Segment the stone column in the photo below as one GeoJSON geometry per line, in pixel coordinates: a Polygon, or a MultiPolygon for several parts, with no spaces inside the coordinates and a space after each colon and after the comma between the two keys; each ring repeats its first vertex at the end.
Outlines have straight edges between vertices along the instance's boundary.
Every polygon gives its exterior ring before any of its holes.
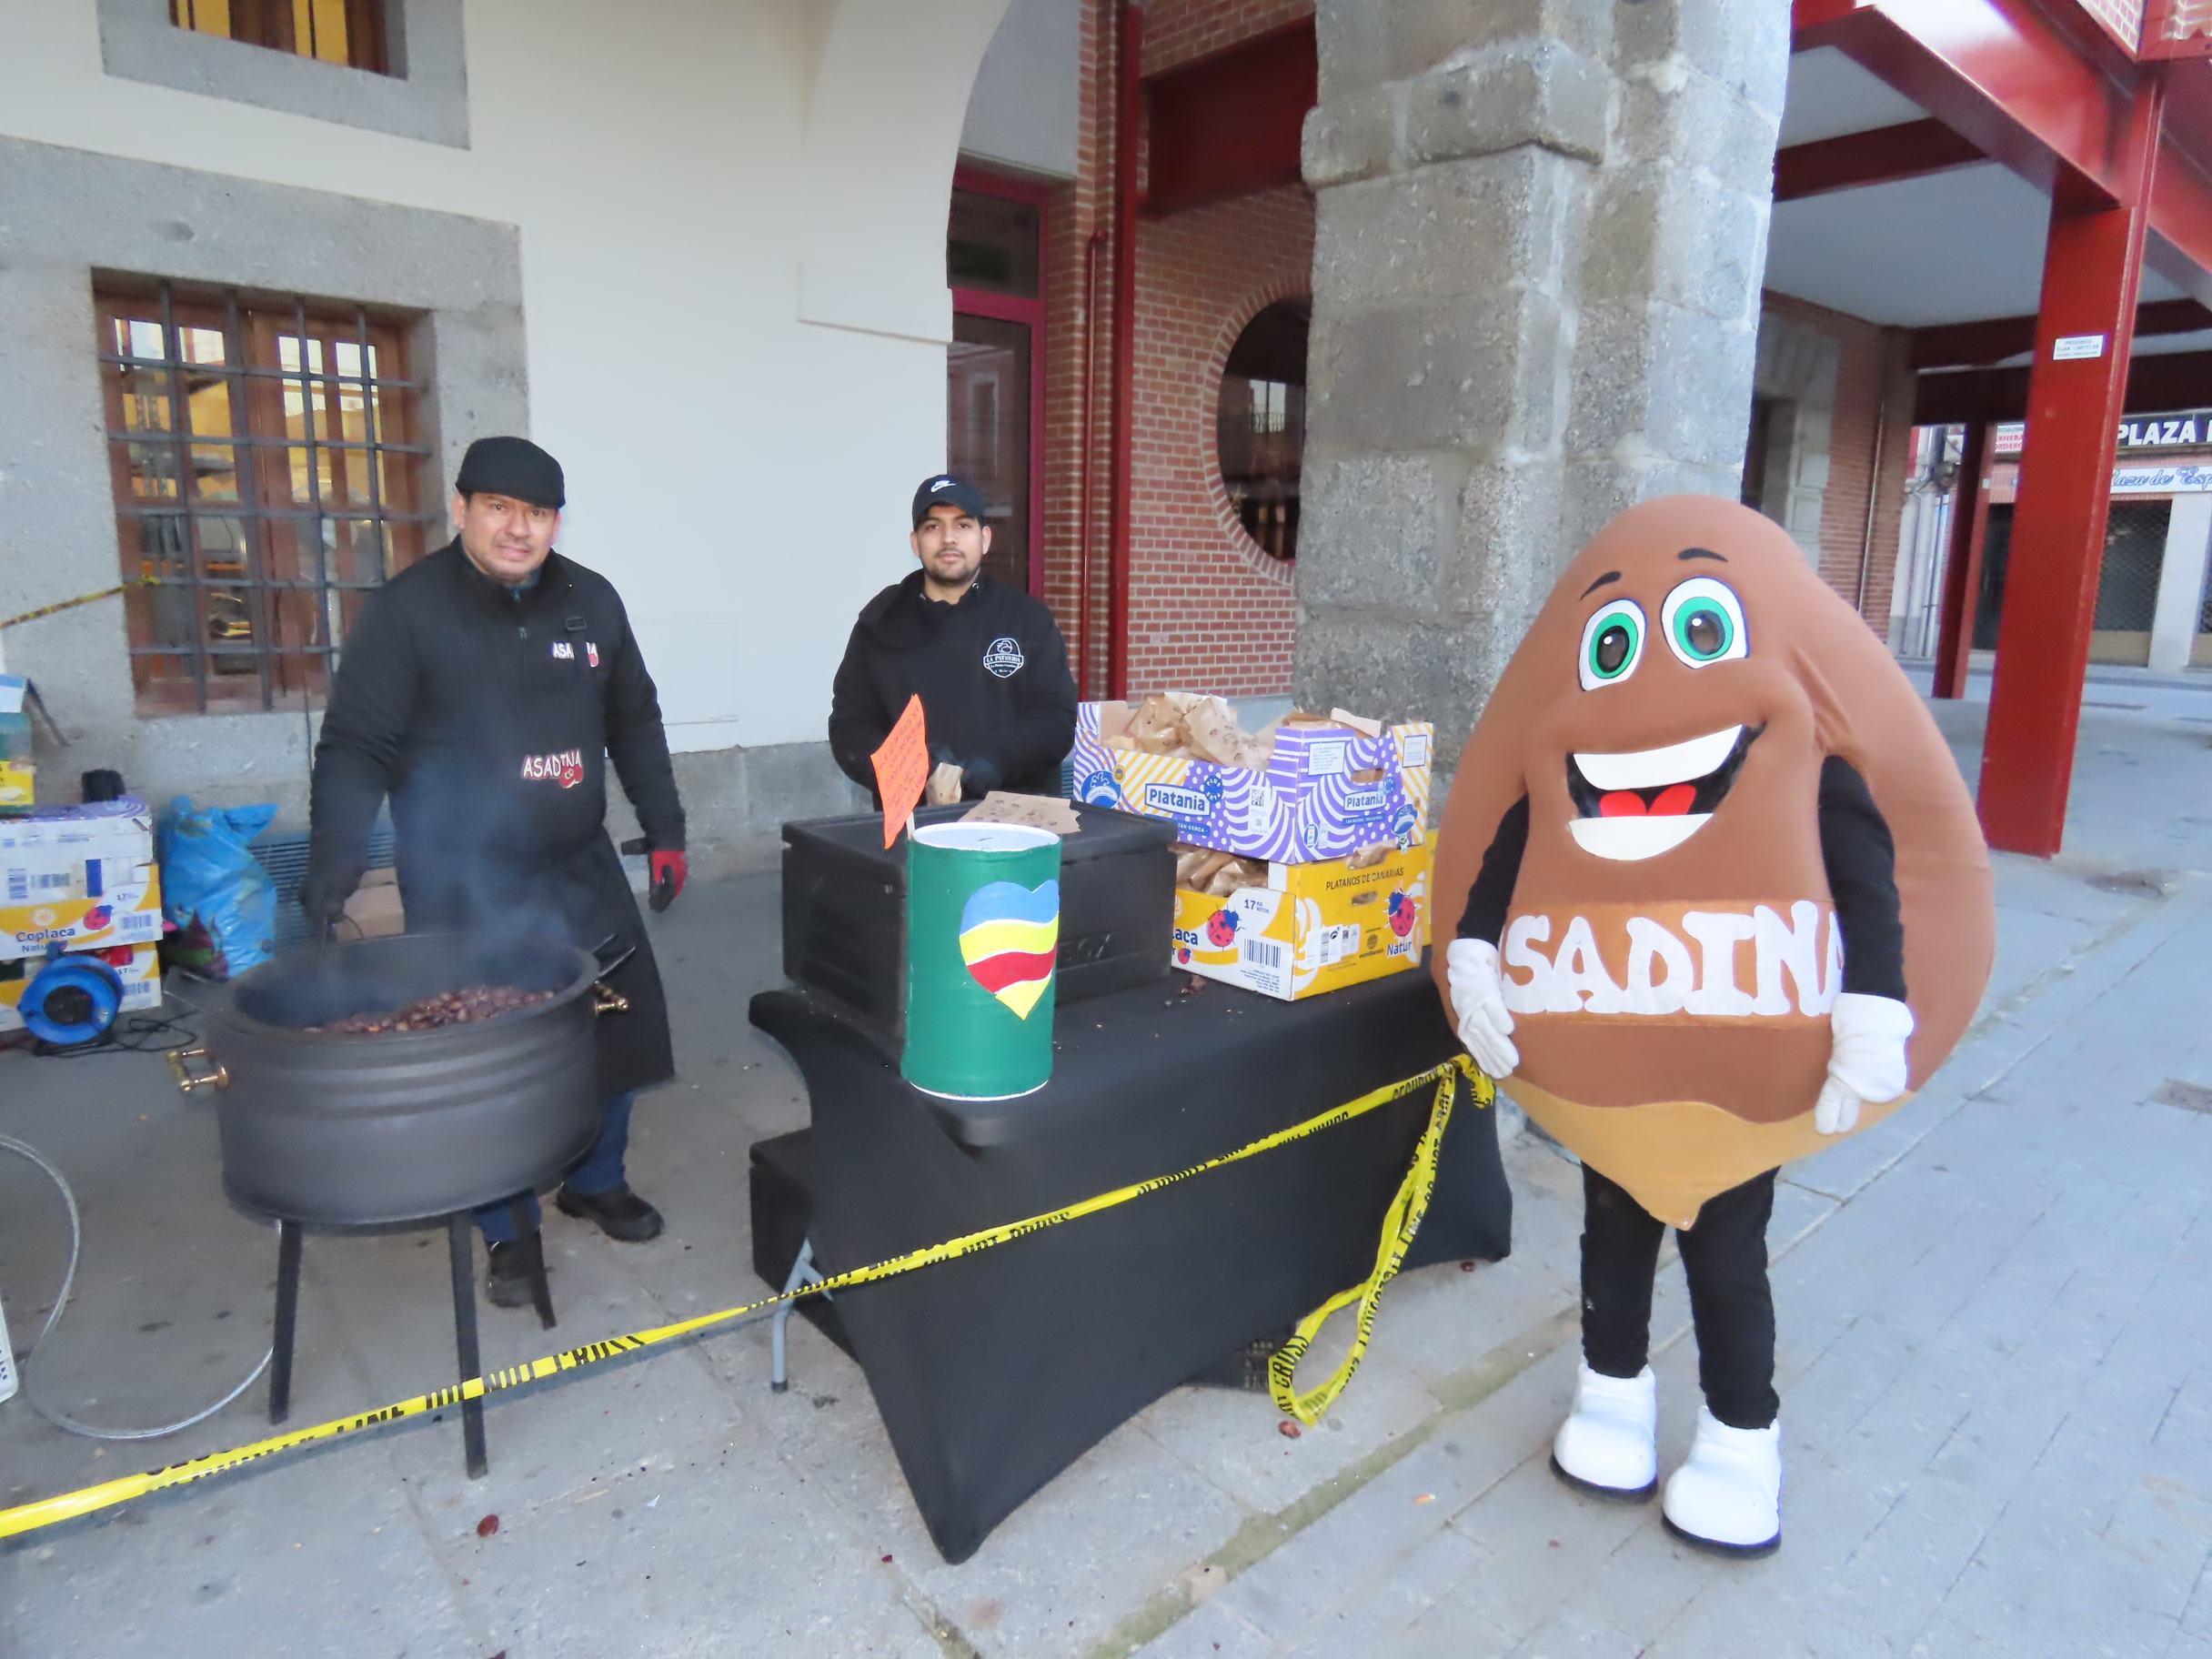
{"type": "Polygon", "coordinates": [[[1533,611],[1575,548],[1621,507],[1674,490],[1736,494],[1748,422],[1775,141],[1789,49],[1787,7],[1753,0],[1318,0],[1321,98],[1305,128],[1305,176],[1317,193],[1317,242],[1298,587],[1302,615],[1294,679],[1301,704],[1434,718],[1447,766],[1533,611]]]}
{"type": "Polygon", "coordinates": [[[2160,671],[2176,671],[2190,667],[2207,586],[2208,562],[2212,562],[2212,493],[2181,494],[2174,498],[2157,596],[2147,666],[2160,671]]]}

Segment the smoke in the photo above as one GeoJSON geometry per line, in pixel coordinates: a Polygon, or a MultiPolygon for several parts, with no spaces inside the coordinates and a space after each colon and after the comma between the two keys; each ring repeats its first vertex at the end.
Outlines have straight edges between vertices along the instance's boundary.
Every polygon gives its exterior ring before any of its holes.
{"type": "MultiPolygon", "coordinates": [[[[487,777],[478,755],[442,762],[435,755],[417,756],[391,799],[402,899],[410,932],[459,932],[487,944],[531,938],[560,940],[588,950],[601,947],[610,932],[634,930],[634,903],[605,825],[608,760],[602,749],[515,758],[506,777],[487,777]]],[[[608,961],[633,942],[634,932],[598,950],[600,961],[608,961]]]]}

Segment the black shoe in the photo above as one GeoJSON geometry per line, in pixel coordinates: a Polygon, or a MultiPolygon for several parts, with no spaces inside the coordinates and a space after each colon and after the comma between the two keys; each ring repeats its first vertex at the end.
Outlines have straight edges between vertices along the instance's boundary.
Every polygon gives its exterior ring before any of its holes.
{"type": "Polygon", "coordinates": [[[578,1193],[564,1184],[556,1196],[556,1205],[564,1214],[593,1222],[609,1238],[625,1242],[643,1242],[659,1236],[665,1225],[660,1212],[624,1184],[606,1191],[588,1194],[578,1193]]]}
{"type": "Polygon", "coordinates": [[[488,1263],[486,1284],[488,1298],[497,1307],[512,1309],[529,1306],[533,1297],[528,1255],[523,1242],[490,1242],[488,1247],[488,1263]]]}

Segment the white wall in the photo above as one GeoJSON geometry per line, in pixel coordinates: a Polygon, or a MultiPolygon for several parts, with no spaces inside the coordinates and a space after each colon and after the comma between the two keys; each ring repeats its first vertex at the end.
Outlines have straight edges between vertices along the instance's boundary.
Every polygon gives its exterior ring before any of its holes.
{"type": "Polygon", "coordinates": [[[1081,0],[1011,0],[977,75],[960,145],[963,152],[976,159],[1051,177],[1074,178],[1077,170],[1081,0]]]}
{"type": "MultiPolygon", "coordinates": [[[[564,461],[572,498],[564,547],[621,587],[660,683],[674,744],[690,749],[819,740],[832,671],[854,612],[874,588],[910,568],[904,517],[914,482],[943,463],[945,207],[969,88],[1007,0],[664,0],[627,7],[569,0],[469,0],[465,11],[471,146],[459,150],[105,75],[93,0],[0,0],[0,135],[497,220],[518,226],[521,244],[533,435],[564,461]]],[[[36,236],[36,225],[11,222],[0,178],[0,241],[36,236]]]]}

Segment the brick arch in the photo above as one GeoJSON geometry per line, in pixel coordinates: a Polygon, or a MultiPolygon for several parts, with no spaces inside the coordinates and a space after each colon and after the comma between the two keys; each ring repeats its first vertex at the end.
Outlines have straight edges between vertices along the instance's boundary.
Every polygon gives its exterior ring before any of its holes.
{"type": "MultiPolygon", "coordinates": [[[[1311,278],[1283,276],[1247,293],[1230,312],[1230,320],[1221,328],[1210,351],[1202,382],[1210,424],[1217,422],[1220,395],[1228,358],[1238,338],[1257,317],[1271,305],[1292,298],[1311,298],[1311,278]]],[[[1229,542],[1248,567],[1264,579],[1288,589],[1293,586],[1293,566],[1269,556],[1247,533],[1227,493],[1220,462],[1218,441],[1209,441],[1203,447],[1202,472],[1208,501],[1229,542]]]]}

